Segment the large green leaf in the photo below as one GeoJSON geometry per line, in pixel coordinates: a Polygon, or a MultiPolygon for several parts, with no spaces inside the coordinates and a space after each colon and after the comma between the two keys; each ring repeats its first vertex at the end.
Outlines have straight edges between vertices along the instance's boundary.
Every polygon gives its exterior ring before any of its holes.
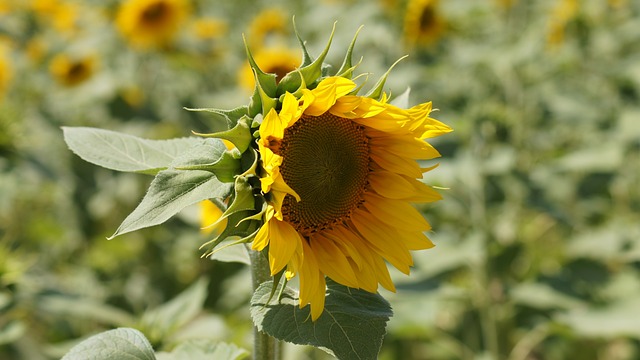
{"type": "Polygon", "coordinates": [[[213,172],[202,170],[164,170],[157,174],[141,202],[133,212],[125,219],[117,230],[110,238],[143,228],[161,224],[186,207],[208,198],[225,198],[232,190],[233,184],[220,182],[213,172]]]}
{"type": "Polygon", "coordinates": [[[309,306],[299,309],[297,292],[290,288],[285,289],[280,302],[267,303],[271,295],[272,282],[264,282],[255,292],[251,301],[251,313],[254,323],[258,329],[278,339],[302,345],[310,345],[319,347],[340,359],[376,359],[381,346],[387,322],[392,315],[390,305],[382,296],[357,289],[347,288],[328,279],[328,290],[324,312],[315,322],[311,320],[309,306]]]}
{"type": "Polygon", "coordinates": [[[245,349],[239,348],[235,345],[204,339],[199,339],[197,340],[191,340],[179,345],[171,352],[161,352],[156,354],[158,360],[210,360],[214,359],[223,360],[237,360],[247,358],[249,354],[245,349]]]}
{"type": "Polygon", "coordinates": [[[107,130],[85,127],[63,127],[64,139],[71,150],[84,160],[109,169],[120,171],[154,174],[161,170],[168,168],[169,164],[180,154],[196,145],[204,143],[204,139],[192,137],[166,140],[148,140],[129,135],[107,130]]]}
{"type": "Polygon", "coordinates": [[[119,328],[97,334],[83,341],[71,349],[61,360],[154,360],[155,356],[152,348],[149,342],[140,331],[130,328],[119,328]]]}
{"type": "Polygon", "coordinates": [[[180,294],[166,303],[156,308],[150,310],[144,313],[141,320],[142,329],[149,337],[153,341],[160,341],[188,322],[196,317],[201,311],[207,296],[207,288],[208,282],[204,279],[200,279],[180,294]]]}

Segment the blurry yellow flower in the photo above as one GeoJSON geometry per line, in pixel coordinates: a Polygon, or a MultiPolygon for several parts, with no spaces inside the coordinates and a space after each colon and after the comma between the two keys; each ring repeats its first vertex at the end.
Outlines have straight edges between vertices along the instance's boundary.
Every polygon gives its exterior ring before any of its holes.
{"type": "Polygon", "coordinates": [[[13,76],[13,72],[9,57],[8,58],[7,50],[5,50],[3,46],[0,46],[0,100],[3,98],[9,87],[11,80],[13,76]]]}
{"type": "MultiPolygon", "coordinates": [[[[256,63],[263,72],[276,74],[276,83],[288,73],[296,69],[301,63],[301,55],[298,50],[294,50],[286,48],[266,48],[258,51],[253,54],[256,63]]],[[[255,84],[254,75],[248,62],[240,70],[238,76],[238,80],[241,86],[249,91],[253,91],[255,84]]]]}
{"type": "Polygon", "coordinates": [[[216,234],[222,232],[226,228],[228,219],[224,218],[220,223],[217,224],[215,223],[219,220],[223,213],[214,203],[208,200],[200,201],[200,209],[201,229],[202,233],[207,235],[212,233],[216,234]]]}
{"type": "Polygon", "coordinates": [[[90,78],[95,73],[97,65],[97,61],[95,57],[91,56],[79,57],[71,57],[65,54],[58,54],[52,60],[49,69],[51,73],[58,83],[69,87],[78,85],[90,78]]]}
{"type": "Polygon", "coordinates": [[[189,7],[186,0],[128,0],[119,8],[116,20],[117,26],[124,37],[135,46],[145,48],[166,45],[172,41],[182,26],[189,12],[189,7]]]}
{"type": "Polygon", "coordinates": [[[48,22],[50,22],[55,29],[62,32],[70,32],[75,29],[78,16],[78,5],[73,3],[56,0],[32,0],[29,7],[42,19],[48,22]]]}
{"type": "Polygon", "coordinates": [[[424,45],[428,45],[433,43],[439,39],[445,28],[445,23],[439,12],[438,0],[409,0],[406,11],[404,21],[404,37],[406,42],[409,46],[424,45]]]}
{"type": "Polygon", "coordinates": [[[12,10],[12,5],[13,5],[10,1],[12,0],[0,0],[0,15],[2,15],[10,13],[12,10]]]}
{"type": "Polygon", "coordinates": [[[314,90],[303,89],[300,99],[289,93],[285,93],[281,110],[273,109],[266,115],[259,129],[260,137],[258,144],[264,172],[261,178],[261,187],[268,200],[264,223],[253,241],[252,249],[260,251],[269,246],[269,262],[272,275],[286,269],[285,275],[288,279],[300,275],[300,308],[310,304],[312,320],[317,319],[323,311],[325,298],[325,275],[344,285],[375,293],[379,284],[391,291],[395,291],[385,260],[407,275],[413,263],[410,250],[428,249],[434,246],[424,233],[431,226],[409,202],[433,202],[442,198],[437,192],[420,181],[423,172],[433,168],[421,168],[416,160],[437,158],[440,154],[425,140],[452,131],[449,127],[429,117],[432,103],[425,103],[406,110],[369,98],[350,94],[357,85],[350,80],[340,77],[324,78],[314,90]]]}
{"type": "Polygon", "coordinates": [[[120,90],[120,95],[125,102],[130,106],[135,108],[141,106],[145,99],[145,95],[143,91],[137,86],[129,86],[131,87],[126,87],[120,90]]]}
{"type": "Polygon", "coordinates": [[[576,17],[579,9],[579,4],[578,0],[561,0],[552,10],[549,21],[547,37],[547,44],[551,46],[557,46],[563,43],[567,24],[576,17]]]}
{"type": "Polygon", "coordinates": [[[226,33],[227,29],[227,24],[223,21],[213,18],[200,18],[195,21],[193,25],[193,32],[196,37],[206,40],[218,38],[222,36],[226,33]]]}
{"type": "Polygon", "coordinates": [[[518,0],[495,0],[495,2],[500,8],[507,9],[511,8],[516,2],[518,0]]]}
{"type": "Polygon", "coordinates": [[[278,35],[288,36],[288,27],[290,19],[286,17],[282,10],[275,9],[268,9],[258,13],[249,26],[248,37],[250,40],[250,46],[255,49],[265,46],[273,46],[274,44],[269,41],[276,37],[275,43],[279,45],[278,35]]]}
{"type": "Polygon", "coordinates": [[[628,0],[608,0],[608,2],[611,7],[619,9],[620,8],[626,7],[628,4],[628,0]]]}

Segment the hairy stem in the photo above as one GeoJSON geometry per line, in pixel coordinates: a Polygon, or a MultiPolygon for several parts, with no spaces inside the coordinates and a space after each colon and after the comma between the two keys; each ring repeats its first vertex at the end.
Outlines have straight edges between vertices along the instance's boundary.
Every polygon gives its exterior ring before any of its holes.
{"type": "MultiPolygon", "coordinates": [[[[279,360],[281,356],[281,343],[276,339],[263,332],[260,332],[254,325],[254,334],[253,357],[254,360],[279,360]]],[[[249,251],[251,262],[252,286],[254,291],[258,288],[261,283],[271,280],[270,270],[268,260],[265,254],[251,249],[248,245],[247,250],[249,251]]]]}

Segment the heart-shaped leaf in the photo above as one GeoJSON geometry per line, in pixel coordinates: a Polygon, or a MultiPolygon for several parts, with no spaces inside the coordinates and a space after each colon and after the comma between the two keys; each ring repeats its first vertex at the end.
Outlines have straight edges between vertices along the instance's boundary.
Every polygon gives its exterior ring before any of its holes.
{"type": "Polygon", "coordinates": [[[273,282],[262,283],[254,294],[251,301],[251,313],[254,323],[258,329],[278,339],[297,344],[317,346],[340,359],[376,359],[381,346],[387,322],[392,315],[391,306],[381,295],[346,287],[327,279],[328,289],[324,311],[315,322],[311,320],[309,306],[300,310],[297,292],[290,288],[286,288],[279,303],[275,300],[269,303],[273,282]]]}

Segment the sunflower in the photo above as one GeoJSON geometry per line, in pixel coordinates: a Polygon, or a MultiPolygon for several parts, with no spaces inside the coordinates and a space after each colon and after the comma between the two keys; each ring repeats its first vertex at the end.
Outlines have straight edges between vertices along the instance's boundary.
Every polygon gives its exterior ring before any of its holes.
{"type": "Polygon", "coordinates": [[[95,73],[97,65],[97,59],[93,56],[73,57],[66,54],[57,54],[52,60],[50,64],[49,70],[57,82],[65,86],[72,87],[80,84],[87,80],[95,73]]]}
{"type": "Polygon", "coordinates": [[[0,44],[0,100],[3,98],[8,88],[12,78],[13,74],[11,64],[7,55],[7,52],[2,44],[0,44]]]}
{"type": "Polygon", "coordinates": [[[352,94],[357,84],[346,78],[334,76],[322,79],[313,90],[302,89],[297,97],[286,91],[279,111],[271,109],[260,124],[258,145],[262,160],[261,189],[268,200],[263,223],[251,245],[254,250],[261,251],[268,246],[270,271],[273,276],[284,270],[287,280],[299,274],[300,290],[300,308],[310,304],[312,320],[316,320],[324,309],[326,276],[346,286],[375,292],[379,284],[391,291],[395,291],[385,260],[407,275],[413,263],[410,250],[428,249],[434,246],[424,233],[431,226],[409,202],[433,202],[442,198],[437,192],[420,181],[423,172],[433,168],[421,168],[415,160],[436,158],[440,154],[424,139],[450,132],[449,127],[429,117],[432,107],[430,102],[404,110],[387,103],[385,95],[379,100],[352,94]]]}
{"type": "Polygon", "coordinates": [[[32,0],[28,5],[29,9],[37,15],[39,19],[53,26],[53,28],[61,32],[72,33],[76,28],[80,10],[78,4],[59,0],[32,0]]]}
{"type": "Polygon", "coordinates": [[[579,10],[579,2],[576,0],[561,0],[552,10],[549,21],[549,27],[547,37],[547,44],[552,47],[558,46],[564,42],[567,25],[576,18],[579,10]]]}
{"type": "Polygon", "coordinates": [[[187,2],[184,0],[128,0],[119,9],[116,19],[116,23],[122,35],[135,46],[144,48],[158,46],[163,46],[171,42],[177,33],[187,16],[189,9],[187,2]]]}
{"type": "Polygon", "coordinates": [[[195,20],[192,26],[192,31],[195,36],[200,39],[207,40],[219,38],[225,34],[227,30],[227,26],[226,22],[218,19],[208,17],[205,17],[195,20]]]}
{"type": "Polygon", "coordinates": [[[429,45],[435,42],[441,35],[445,28],[445,22],[439,13],[438,0],[410,0],[407,6],[404,21],[404,37],[406,42],[409,46],[424,45],[429,45]]]}
{"type": "MultiPolygon", "coordinates": [[[[265,48],[254,53],[254,58],[259,67],[267,73],[272,73],[276,75],[277,82],[288,73],[294,71],[301,62],[301,56],[299,51],[281,47],[275,48],[265,48]]],[[[253,91],[255,85],[254,76],[248,61],[240,70],[238,74],[238,80],[242,87],[249,91],[253,91]]]]}
{"type": "Polygon", "coordinates": [[[270,40],[274,40],[279,41],[278,35],[283,36],[288,35],[288,19],[280,9],[266,9],[257,14],[250,24],[248,32],[248,37],[251,41],[250,45],[254,48],[259,48],[269,44],[270,40]]]}

